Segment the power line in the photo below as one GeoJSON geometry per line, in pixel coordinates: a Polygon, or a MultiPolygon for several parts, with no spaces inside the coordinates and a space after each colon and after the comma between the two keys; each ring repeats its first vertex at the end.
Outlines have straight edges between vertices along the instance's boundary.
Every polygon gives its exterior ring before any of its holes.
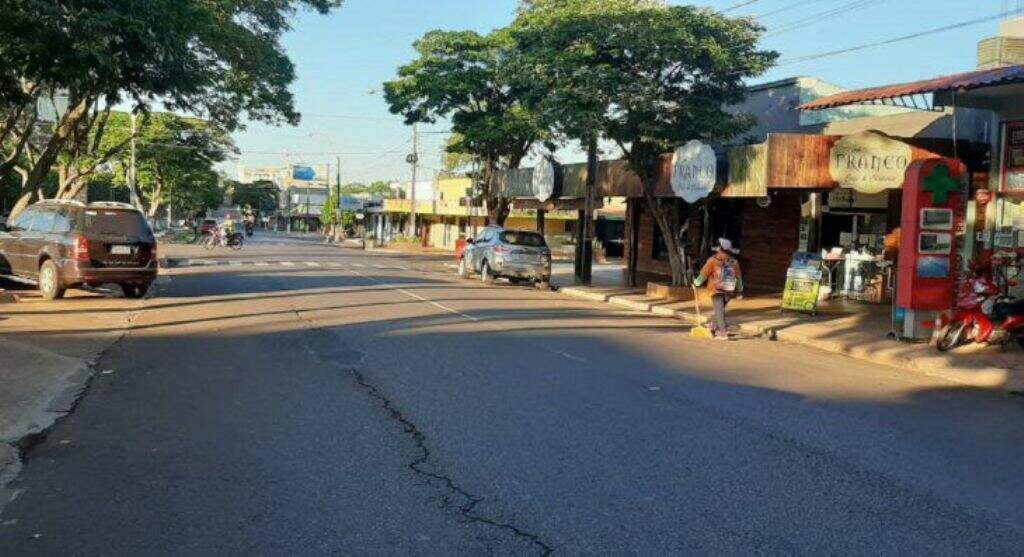
{"type": "Polygon", "coordinates": [[[821,53],[781,60],[777,66],[794,64],[858,51],[896,43],[926,36],[954,30],[1002,19],[1017,12],[1017,10],[1011,10],[997,14],[960,22],[928,30],[889,39],[821,53]]]}
{"type": "Polygon", "coordinates": [[[855,0],[827,10],[810,15],[772,29],[764,35],[765,38],[801,29],[825,20],[838,16],[846,15],[851,10],[873,6],[888,1],[886,0],[855,0]]]}
{"type": "Polygon", "coordinates": [[[820,3],[824,1],[836,1],[834,0],[799,0],[799,1],[788,4],[781,7],[761,14],[754,17],[760,20],[777,15],[778,14],[786,12],[796,8],[806,7],[812,4],[820,3]]]}
{"type": "Polygon", "coordinates": [[[721,10],[718,12],[723,14],[738,9],[751,5],[758,2],[760,0],[747,0],[731,6],[721,10]]]}

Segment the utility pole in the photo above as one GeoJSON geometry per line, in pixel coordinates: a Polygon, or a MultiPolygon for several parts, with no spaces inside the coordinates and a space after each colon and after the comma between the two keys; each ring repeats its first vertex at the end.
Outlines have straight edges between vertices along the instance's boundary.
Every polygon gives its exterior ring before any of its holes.
{"type": "Polygon", "coordinates": [[[418,145],[419,139],[418,124],[413,123],[413,152],[406,158],[412,167],[412,181],[410,191],[411,197],[410,210],[409,233],[410,238],[416,238],[417,233],[416,222],[417,211],[416,210],[416,190],[418,163],[418,145]]]}
{"type": "Polygon", "coordinates": [[[576,266],[577,279],[584,285],[590,286],[592,282],[593,248],[593,221],[598,170],[599,168],[597,139],[596,137],[588,139],[587,150],[587,172],[583,210],[579,212],[579,227],[577,252],[578,262],[576,266]]]}
{"type": "Polygon", "coordinates": [[[341,187],[340,182],[341,178],[340,167],[340,155],[336,155],[336,180],[335,189],[336,201],[334,225],[334,241],[337,242],[340,240],[340,236],[341,216],[342,212],[341,207],[341,187]]]}

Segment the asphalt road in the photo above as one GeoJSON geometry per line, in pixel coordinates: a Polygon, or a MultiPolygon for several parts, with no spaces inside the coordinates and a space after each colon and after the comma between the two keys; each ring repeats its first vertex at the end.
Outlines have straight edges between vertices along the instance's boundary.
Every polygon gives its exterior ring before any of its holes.
{"type": "Polygon", "coordinates": [[[690,339],[679,324],[506,284],[491,287],[456,279],[443,260],[378,254],[265,238],[238,253],[167,247],[163,253],[183,260],[134,315],[131,329],[98,363],[99,373],[75,411],[28,452],[17,498],[0,514],[0,555],[291,554],[659,554],[670,553],[1019,554],[1023,543],[1024,400],[761,339],[724,343],[690,339]]]}

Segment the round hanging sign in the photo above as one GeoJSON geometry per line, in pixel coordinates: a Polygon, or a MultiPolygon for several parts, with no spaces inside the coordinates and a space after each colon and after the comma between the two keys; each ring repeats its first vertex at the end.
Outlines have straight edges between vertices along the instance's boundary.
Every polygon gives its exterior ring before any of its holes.
{"type": "Polygon", "coordinates": [[[536,199],[543,202],[549,200],[554,194],[556,182],[556,176],[557,172],[555,164],[551,159],[543,159],[534,169],[532,176],[531,189],[536,199]]]}
{"type": "Polygon", "coordinates": [[[672,163],[671,185],[674,193],[679,197],[690,203],[706,197],[713,191],[717,178],[717,160],[714,152],[711,147],[696,140],[692,140],[674,152],[672,163]]]}

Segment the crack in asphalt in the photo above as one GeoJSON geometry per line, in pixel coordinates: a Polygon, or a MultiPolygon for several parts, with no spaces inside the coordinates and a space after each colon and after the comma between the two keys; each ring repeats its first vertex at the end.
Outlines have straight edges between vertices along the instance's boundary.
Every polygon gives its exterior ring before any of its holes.
{"type": "MultiPolygon", "coordinates": [[[[551,546],[541,540],[539,536],[525,531],[515,525],[498,521],[474,512],[477,505],[486,498],[474,495],[456,483],[451,477],[423,469],[431,459],[431,452],[426,440],[425,434],[394,405],[393,401],[386,396],[374,385],[368,381],[363,373],[354,368],[348,369],[358,384],[372,397],[381,402],[383,408],[391,418],[402,426],[404,431],[412,440],[421,454],[409,464],[408,468],[418,475],[442,482],[450,494],[463,498],[466,502],[458,507],[458,513],[471,522],[506,530],[538,547],[541,555],[550,555],[554,550],[551,546]]],[[[445,497],[445,501],[450,501],[450,497],[445,497]]]]}
{"type": "MultiPolygon", "coordinates": [[[[406,466],[415,474],[428,479],[441,482],[448,493],[441,497],[445,507],[450,506],[453,496],[464,499],[465,503],[457,508],[457,513],[469,522],[507,531],[515,536],[536,546],[543,557],[554,553],[554,548],[541,540],[540,536],[526,531],[514,525],[496,520],[475,512],[476,507],[486,499],[473,494],[456,483],[452,477],[431,471],[423,468],[430,462],[432,454],[425,435],[416,424],[404,415],[390,398],[383,394],[377,386],[368,381],[365,375],[353,364],[346,365],[333,359],[326,357],[312,345],[306,341],[305,346],[308,353],[327,364],[348,371],[358,385],[372,398],[380,402],[382,407],[391,419],[401,425],[405,434],[407,434],[421,454],[406,466]]],[[[305,310],[293,307],[292,311],[308,332],[332,334],[327,331],[312,328],[313,324],[301,315],[306,312],[316,310],[305,310]]],[[[358,354],[356,364],[365,360],[366,354],[358,351],[352,351],[358,354]]]]}

